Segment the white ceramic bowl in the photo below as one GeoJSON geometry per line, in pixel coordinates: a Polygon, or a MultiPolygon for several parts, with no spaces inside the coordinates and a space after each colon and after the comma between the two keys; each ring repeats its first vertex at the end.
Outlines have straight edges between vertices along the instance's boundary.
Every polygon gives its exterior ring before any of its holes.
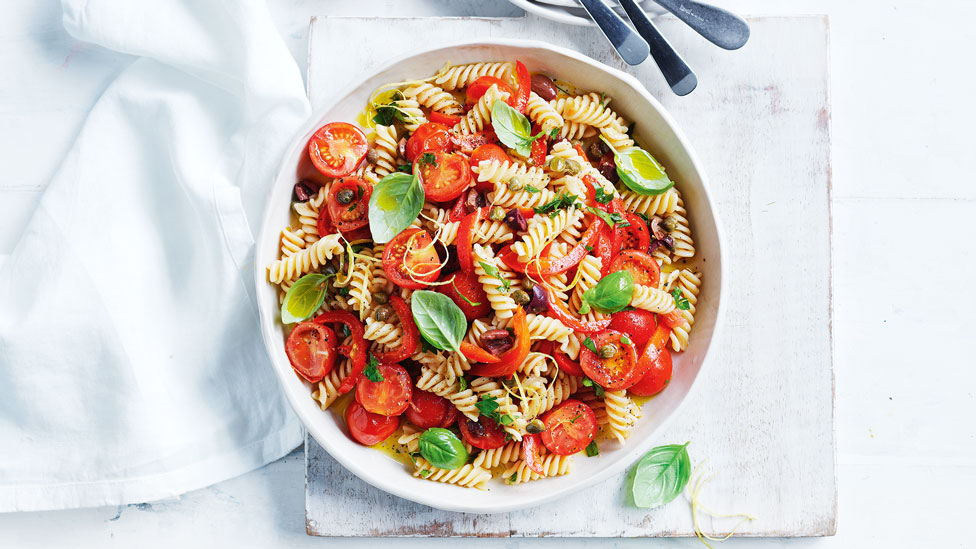
{"type": "Polygon", "coordinates": [[[618,473],[657,444],[670,443],[655,436],[684,402],[701,370],[720,318],[720,299],[723,282],[719,230],[708,194],[704,175],[688,142],[657,100],[634,77],[614,70],[578,53],[537,41],[500,39],[438,48],[409,55],[389,64],[343,94],[333,104],[313,115],[289,148],[272,188],[256,248],[255,277],[263,337],[282,387],[291,405],[310,433],[337,461],[363,480],[391,494],[445,510],[481,513],[502,512],[537,505],[566,495],[618,473]],[[511,487],[494,480],[488,492],[413,478],[403,465],[381,452],[357,444],[347,436],[343,421],[332,412],[322,412],[310,396],[311,388],[293,372],[284,350],[284,335],[276,289],[267,282],[266,265],[278,258],[279,231],[289,223],[289,208],[297,171],[307,165],[306,142],[318,127],[330,121],[354,121],[374,89],[381,85],[434,74],[448,59],[455,63],[520,59],[531,69],[564,78],[583,88],[605,91],[616,111],[636,123],[638,141],[661,161],[681,190],[688,211],[703,279],[689,350],[675,357],[675,374],[667,390],[644,405],[643,414],[626,445],[604,443],[599,459],[577,455],[573,473],[511,487]]]}

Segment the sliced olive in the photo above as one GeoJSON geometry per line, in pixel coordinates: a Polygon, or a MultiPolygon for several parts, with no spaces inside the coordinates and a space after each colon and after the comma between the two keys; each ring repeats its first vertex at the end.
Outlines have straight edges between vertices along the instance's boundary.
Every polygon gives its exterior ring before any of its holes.
{"type": "Polygon", "coordinates": [[[611,358],[616,355],[617,351],[616,345],[612,344],[608,344],[601,346],[598,350],[598,355],[600,358],[607,359],[611,358]]]}
{"type": "Polygon", "coordinates": [[[377,303],[382,304],[386,304],[389,298],[386,293],[382,292],[377,292],[373,294],[373,300],[377,303]]]}
{"type": "Polygon", "coordinates": [[[376,321],[385,321],[389,319],[391,312],[390,308],[385,306],[380,306],[375,309],[373,315],[376,321]]]}
{"type": "Polygon", "coordinates": [[[506,213],[504,209],[500,206],[493,206],[489,214],[489,219],[493,221],[502,221],[505,217],[506,213]]]}
{"type": "Polygon", "coordinates": [[[522,290],[515,290],[511,296],[517,305],[523,306],[528,304],[532,300],[528,293],[522,290]]]}
{"type": "Polygon", "coordinates": [[[545,430],[545,426],[543,422],[539,419],[534,419],[526,425],[526,431],[531,434],[537,434],[541,433],[545,430]]]}
{"type": "Polygon", "coordinates": [[[345,205],[350,204],[355,198],[355,192],[350,189],[343,189],[337,193],[336,198],[339,203],[345,205]]]}

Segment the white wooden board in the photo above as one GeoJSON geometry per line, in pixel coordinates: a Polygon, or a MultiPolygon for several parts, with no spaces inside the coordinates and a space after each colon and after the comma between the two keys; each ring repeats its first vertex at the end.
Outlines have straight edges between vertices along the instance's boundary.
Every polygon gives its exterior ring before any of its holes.
{"type": "MultiPolygon", "coordinates": [[[[633,73],[664,103],[690,138],[705,166],[726,237],[724,255],[729,264],[725,324],[698,389],[677,418],[660,437],[661,444],[689,441],[693,462],[706,464],[716,475],[705,491],[704,503],[720,512],[747,512],[759,517],[738,530],[743,536],[821,536],[835,533],[836,507],[830,277],[830,123],[827,18],[750,18],[753,34],[749,45],[735,53],[718,50],[671,19],[660,19],[662,29],[699,74],[700,88],[686,98],[673,97],[651,61],[636,69],[625,67],[595,29],[563,26],[538,18],[502,19],[318,18],[312,20],[309,44],[309,94],[314,108],[320,107],[342,89],[405,50],[486,37],[529,37],[576,49],[604,63],[633,73]],[[370,36],[371,48],[349,48],[349,36],[370,36]]],[[[624,474],[581,492],[566,501],[509,514],[473,515],[443,512],[385,494],[350,475],[310,438],[306,444],[306,522],[308,534],[327,536],[571,536],[626,537],[694,535],[689,506],[683,499],[649,512],[624,505],[624,474]]],[[[734,522],[705,519],[704,530],[724,533],[734,522]]]]}

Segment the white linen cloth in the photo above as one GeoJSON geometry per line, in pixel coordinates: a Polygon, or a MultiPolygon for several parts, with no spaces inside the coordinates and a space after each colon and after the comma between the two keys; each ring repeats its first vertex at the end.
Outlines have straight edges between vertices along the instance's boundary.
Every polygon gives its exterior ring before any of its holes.
{"type": "Polygon", "coordinates": [[[63,0],[65,28],[77,39],[138,57],[107,89],[92,110],[78,138],[45,193],[20,242],[0,268],[0,511],[52,509],[138,502],[170,497],[238,475],[281,457],[300,442],[301,429],[282,396],[259,335],[251,269],[253,239],[265,197],[286,145],[310,111],[298,69],[275,29],[262,0],[63,0]]]}

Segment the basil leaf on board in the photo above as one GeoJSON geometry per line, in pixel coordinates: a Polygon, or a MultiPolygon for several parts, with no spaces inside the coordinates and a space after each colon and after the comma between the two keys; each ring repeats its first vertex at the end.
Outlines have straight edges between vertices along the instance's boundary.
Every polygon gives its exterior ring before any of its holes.
{"type": "Polygon", "coordinates": [[[382,178],[375,186],[368,205],[369,226],[375,243],[387,243],[411,224],[417,217],[423,207],[425,196],[422,185],[416,175],[394,172],[382,178]]]}
{"type": "Polygon", "coordinates": [[[667,445],[654,448],[643,457],[634,469],[632,481],[632,493],[635,505],[640,508],[646,508],[657,507],[668,503],[675,499],[684,489],[688,482],[692,471],[686,443],[682,445],[667,445]]]}
{"type": "Polygon", "coordinates": [[[466,318],[460,308],[446,295],[428,290],[416,290],[411,297],[411,309],[414,320],[423,337],[438,349],[460,352],[460,343],[465,334],[467,326],[466,318]]]}
{"type": "Polygon", "coordinates": [[[281,316],[283,324],[290,324],[304,321],[316,312],[324,301],[327,289],[327,281],[332,275],[326,275],[318,273],[311,273],[305,275],[296,281],[286,293],[281,306],[281,316]]]}
{"type": "Polygon", "coordinates": [[[468,458],[468,454],[462,442],[452,431],[442,428],[429,428],[419,436],[419,449],[422,456],[436,468],[452,470],[459,468],[466,464],[468,458]]]}
{"type": "Polygon", "coordinates": [[[541,132],[535,136],[531,136],[531,124],[526,117],[503,101],[497,99],[492,107],[491,113],[492,119],[492,126],[499,140],[507,146],[514,149],[521,155],[527,157],[531,154],[531,145],[536,139],[545,134],[541,132]]]}
{"type": "Polygon", "coordinates": [[[628,271],[619,271],[608,274],[595,286],[585,292],[582,297],[582,302],[607,313],[613,313],[619,311],[630,304],[634,288],[634,280],[632,274],[628,271]]]}
{"type": "MultiPolygon", "coordinates": [[[[675,184],[667,176],[664,169],[650,153],[638,147],[629,148],[619,151],[613,149],[618,175],[627,187],[636,193],[644,195],[656,195],[665,192],[675,184]]],[[[605,138],[600,137],[609,145],[605,138]]]]}

